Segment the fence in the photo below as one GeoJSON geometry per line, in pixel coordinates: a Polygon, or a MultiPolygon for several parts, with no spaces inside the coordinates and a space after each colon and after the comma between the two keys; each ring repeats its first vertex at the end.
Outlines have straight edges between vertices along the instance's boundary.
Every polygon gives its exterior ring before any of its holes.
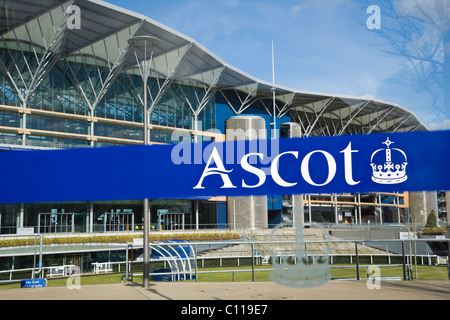
{"type": "MultiPolygon", "coordinates": [[[[370,266],[377,266],[381,268],[400,268],[401,272],[398,276],[388,277],[386,279],[407,280],[413,280],[417,275],[417,266],[433,266],[445,264],[448,257],[448,249],[445,257],[430,253],[424,254],[419,254],[411,249],[418,246],[410,245],[422,242],[438,243],[442,245],[448,241],[428,239],[424,240],[413,239],[411,240],[382,240],[358,241],[351,240],[307,241],[301,244],[291,241],[252,241],[203,242],[183,243],[192,247],[192,254],[190,258],[194,267],[191,272],[197,282],[200,275],[214,273],[231,273],[234,282],[236,272],[251,272],[253,281],[255,281],[255,273],[264,271],[277,272],[277,266],[302,270],[324,265],[326,270],[341,269],[354,269],[354,275],[346,278],[357,280],[362,278],[361,274],[365,274],[370,266]],[[208,267],[234,267],[251,266],[251,269],[212,270],[205,271],[200,269],[208,267]],[[372,245],[382,242],[386,249],[380,250],[372,245]],[[323,254],[325,246],[331,246],[333,253],[323,254]],[[389,250],[395,247],[401,248],[401,253],[393,253],[389,250]],[[353,252],[338,252],[352,248],[353,252]],[[378,253],[363,253],[374,249],[378,253]],[[268,268],[255,268],[264,265],[268,268]]],[[[126,262],[127,279],[131,279],[135,276],[142,276],[141,272],[133,275],[131,262],[126,262]]],[[[163,265],[161,268],[170,268],[170,263],[162,261],[163,265]]],[[[450,269],[447,263],[446,277],[450,280],[450,269]]],[[[174,274],[174,270],[169,269],[168,273],[174,274]]],[[[151,262],[162,262],[159,260],[151,260],[151,262]]]]}
{"type": "MultiPolygon", "coordinates": [[[[15,235],[11,236],[7,235],[1,236],[6,238],[10,237],[19,238],[29,238],[34,239],[34,256],[33,264],[34,268],[31,268],[23,271],[27,272],[31,271],[31,279],[23,279],[13,280],[15,282],[19,282],[23,280],[31,280],[34,286],[35,281],[36,277],[42,275],[43,267],[42,261],[43,253],[43,239],[42,235],[38,234],[25,234],[21,235],[15,235]]],[[[12,269],[10,272],[10,278],[9,282],[13,281],[12,279],[13,275],[12,269]]],[[[0,279],[0,283],[7,282],[9,280],[4,281],[0,279]]]]}
{"type": "MultiPolygon", "coordinates": [[[[250,272],[254,282],[257,273],[264,272],[274,272],[278,266],[290,266],[306,268],[318,265],[332,271],[344,269],[349,271],[345,278],[350,279],[361,279],[366,273],[365,269],[369,266],[380,266],[384,268],[399,269],[401,273],[395,276],[404,280],[411,280],[417,277],[417,266],[439,266],[441,274],[445,268],[446,279],[450,279],[450,269],[445,267],[448,257],[448,247],[449,239],[413,239],[409,240],[370,240],[366,241],[352,240],[329,240],[305,241],[300,244],[294,241],[221,241],[199,242],[180,242],[172,243],[172,248],[167,247],[168,243],[150,243],[160,254],[159,258],[150,260],[151,265],[150,270],[166,269],[167,273],[157,272],[152,272],[152,276],[172,275],[171,280],[183,279],[198,279],[209,273],[230,273],[230,280],[242,272],[250,272]],[[426,243],[438,247],[440,254],[427,253],[423,254],[414,247],[420,249],[420,245],[426,243]],[[219,268],[213,272],[204,268],[219,268]],[[185,248],[181,251],[176,249],[180,246],[185,248]],[[224,271],[225,267],[232,268],[224,271]]],[[[130,261],[129,251],[141,250],[142,246],[130,244],[122,248],[126,253],[125,261],[119,262],[93,263],[94,273],[126,273],[123,277],[130,281],[135,276],[142,276],[142,261],[130,261]]],[[[34,268],[15,270],[0,271],[0,283],[15,281],[23,278],[48,277],[54,274],[42,266],[42,247],[37,242],[36,235],[27,236],[35,239],[34,268]]]]}
{"type": "Polygon", "coordinates": [[[97,263],[93,263],[94,268],[94,272],[95,274],[112,272],[113,270],[113,266],[112,268],[113,263],[111,262],[105,262],[101,263],[95,262],[97,263]]]}

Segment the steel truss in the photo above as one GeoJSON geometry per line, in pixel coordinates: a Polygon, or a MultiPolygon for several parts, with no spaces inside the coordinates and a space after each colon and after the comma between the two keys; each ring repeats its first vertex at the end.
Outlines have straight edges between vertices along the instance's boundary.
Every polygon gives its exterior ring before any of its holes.
{"type": "MultiPolygon", "coordinates": [[[[142,85],[133,79],[140,77],[142,65],[135,62],[148,60],[149,76],[148,94],[150,99],[148,108],[149,118],[164,116],[173,123],[170,114],[157,110],[167,101],[174,101],[182,110],[185,118],[183,127],[189,122],[188,128],[194,131],[194,141],[197,141],[198,132],[205,129],[199,127],[199,116],[218,94],[223,97],[230,109],[237,115],[246,113],[250,108],[258,109],[277,120],[287,117],[301,125],[306,136],[324,135],[367,134],[378,132],[397,132],[426,130],[425,126],[409,111],[399,106],[371,99],[319,94],[292,90],[256,79],[225,63],[194,41],[148,18],[122,10],[117,7],[88,0],[73,0],[62,2],[56,1],[50,6],[51,1],[37,5],[28,15],[35,15],[32,19],[16,17],[8,27],[0,28],[0,41],[7,58],[0,61],[0,71],[11,84],[3,89],[11,93],[10,97],[17,96],[20,102],[22,143],[27,144],[27,116],[31,100],[43,98],[52,83],[47,78],[55,67],[73,87],[64,94],[56,94],[54,99],[73,104],[74,112],[89,115],[89,139],[91,146],[95,145],[95,126],[98,120],[97,114],[120,113],[142,125],[142,85]],[[139,35],[152,35],[161,39],[161,43],[155,50],[150,58],[141,50],[132,50],[126,40],[139,35]],[[68,8],[73,5],[78,5],[83,16],[81,30],[71,30],[67,24],[70,14],[68,8]],[[111,94],[117,85],[121,86],[123,92],[111,94]]],[[[20,1],[5,0],[12,7],[20,5],[20,1]]],[[[2,14],[6,21],[11,13],[6,9],[2,14]]]]}

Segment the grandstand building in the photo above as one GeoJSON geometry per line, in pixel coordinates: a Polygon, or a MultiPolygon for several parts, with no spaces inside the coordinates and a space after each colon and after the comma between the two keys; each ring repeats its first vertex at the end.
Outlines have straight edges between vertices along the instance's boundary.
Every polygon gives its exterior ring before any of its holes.
{"type": "MultiPolygon", "coordinates": [[[[304,137],[418,131],[427,129],[413,113],[396,104],[363,98],[299,91],[261,81],[227,64],[194,40],[147,17],[98,0],[1,0],[0,6],[0,150],[82,148],[93,148],[143,144],[145,137],[144,119],[148,119],[149,144],[171,144],[173,131],[181,130],[191,136],[192,142],[225,140],[226,120],[234,116],[256,115],[264,119],[269,139],[273,123],[278,131],[283,123],[298,123],[304,137]],[[149,36],[159,39],[144,48],[129,40],[149,36]],[[144,106],[144,82],[147,78],[147,115],[144,106]]],[[[34,232],[93,232],[139,230],[142,226],[143,209],[141,201],[79,203],[15,204],[0,206],[1,234],[15,233],[24,228],[34,228],[34,232]]],[[[360,194],[312,194],[303,197],[306,223],[313,221],[334,224],[402,224],[409,210],[422,210],[439,212],[437,193],[418,194],[397,193],[394,189],[392,193],[360,194]]],[[[151,223],[154,229],[178,229],[229,228],[227,198],[156,200],[150,202],[151,223]]],[[[293,197],[271,194],[267,198],[267,222],[270,227],[290,217],[293,197]]],[[[102,163],[91,163],[87,160],[78,164],[86,169],[87,184],[90,172],[102,163]]],[[[440,193],[439,208],[446,213],[444,197],[440,193]]],[[[132,164],[124,164],[120,171],[132,164]]]]}

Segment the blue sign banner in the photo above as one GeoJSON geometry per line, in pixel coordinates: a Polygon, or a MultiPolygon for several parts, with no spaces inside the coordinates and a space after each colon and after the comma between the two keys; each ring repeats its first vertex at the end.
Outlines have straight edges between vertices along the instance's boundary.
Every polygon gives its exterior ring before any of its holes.
{"type": "Polygon", "coordinates": [[[39,278],[41,279],[27,279],[21,280],[21,288],[41,288],[46,287],[46,279],[45,279],[39,278]]]}
{"type": "Polygon", "coordinates": [[[381,134],[250,141],[235,141],[222,143],[165,145],[80,149],[53,151],[12,151],[0,153],[0,203],[32,203],[153,199],[192,199],[219,196],[275,195],[321,193],[352,193],[450,190],[450,131],[426,132],[381,134]]]}

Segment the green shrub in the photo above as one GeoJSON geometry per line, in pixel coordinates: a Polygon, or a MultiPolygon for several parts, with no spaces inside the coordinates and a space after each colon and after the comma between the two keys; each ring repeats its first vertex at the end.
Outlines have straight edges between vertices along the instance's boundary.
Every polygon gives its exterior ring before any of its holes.
{"type": "Polygon", "coordinates": [[[427,227],[422,230],[422,234],[427,235],[441,235],[445,234],[446,230],[446,228],[431,227],[427,227]]]}
{"type": "MultiPolygon", "coordinates": [[[[119,235],[115,236],[97,236],[75,237],[47,238],[44,237],[43,244],[48,245],[77,244],[102,243],[131,243],[135,239],[142,238],[142,236],[136,235],[119,235]]],[[[173,234],[152,234],[148,237],[150,242],[156,242],[172,240],[174,239],[186,241],[201,241],[224,240],[235,240],[240,239],[239,233],[232,233],[225,232],[221,233],[205,233],[179,234],[181,235],[173,234]]],[[[0,247],[30,246],[35,244],[35,239],[9,239],[7,240],[0,240],[0,247]]],[[[37,239],[37,244],[40,244],[40,239],[37,239]]]]}
{"type": "Polygon", "coordinates": [[[437,222],[437,218],[434,212],[434,210],[431,210],[430,214],[428,215],[425,227],[428,228],[436,228],[438,227],[437,222]]]}

